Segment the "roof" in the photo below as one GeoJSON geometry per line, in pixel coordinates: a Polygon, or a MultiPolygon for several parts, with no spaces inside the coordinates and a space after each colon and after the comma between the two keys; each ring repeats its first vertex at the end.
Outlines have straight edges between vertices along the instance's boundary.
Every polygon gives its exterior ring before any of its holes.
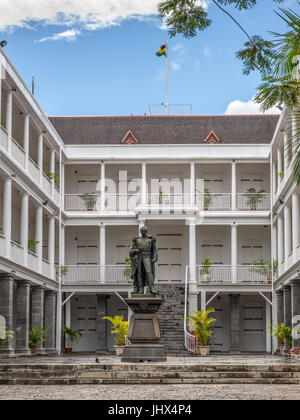
{"type": "Polygon", "coordinates": [[[280,115],[244,115],[226,116],[221,116],[128,116],[76,117],[48,117],[66,145],[95,144],[109,145],[120,144],[130,129],[140,144],[202,144],[212,130],[222,144],[270,144],[280,115]]]}

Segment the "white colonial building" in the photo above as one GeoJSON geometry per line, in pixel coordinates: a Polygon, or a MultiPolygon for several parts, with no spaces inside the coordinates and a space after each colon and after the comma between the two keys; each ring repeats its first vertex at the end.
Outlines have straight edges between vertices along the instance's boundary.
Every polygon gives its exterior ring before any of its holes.
{"type": "Polygon", "coordinates": [[[220,352],[269,352],[277,350],[266,327],[278,319],[290,324],[294,315],[300,314],[297,268],[300,264],[299,197],[291,176],[292,145],[288,150],[292,133],[288,127],[290,115],[286,110],[280,115],[210,116],[47,117],[4,53],[0,48],[1,77],[0,82],[0,315],[7,328],[15,332],[14,340],[1,348],[1,353],[29,353],[28,333],[30,326],[45,327],[47,331],[46,341],[39,345],[38,353],[63,352],[64,344],[61,335],[61,325],[67,325],[84,333],[82,339],[73,345],[73,351],[105,352],[113,350],[113,337],[103,315],[123,314],[126,319],[130,314],[123,300],[132,291],[132,284],[125,261],[132,239],[144,224],[157,239],[159,257],[156,269],[157,290],[166,298],[159,315],[167,354],[183,355],[193,350],[193,341],[184,327],[186,313],[201,308],[214,307],[217,320],[214,329],[213,350],[220,352]],[[265,267],[274,259],[279,261],[279,271],[274,273],[265,267]],[[265,265],[252,265],[262,258],[265,265]]]}

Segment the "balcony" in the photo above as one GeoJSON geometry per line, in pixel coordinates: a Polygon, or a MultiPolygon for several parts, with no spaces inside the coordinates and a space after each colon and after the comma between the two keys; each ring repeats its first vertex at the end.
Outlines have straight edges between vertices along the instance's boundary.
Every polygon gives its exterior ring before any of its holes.
{"type": "Polygon", "coordinates": [[[203,285],[213,284],[224,285],[232,284],[255,285],[272,285],[272,279],[268,278],[268,274],[264,274],[265,271],[263,266],[253,265],[242,265],[236,266],[226,265],[212,265],[208,267],[201,265],[196,267],[197,283],[203,285]]]}
{"type": "Polygon", "coordinates": [[[98,193],[91,193],[87,194],[65,194],[65,210],[72,212],[88,212],[113,211],[117,212],[124,211],[135,211],[138,209],[150,209],[154,211],[166,210],[183,210],[195,207],[200,210],[211,211],[270,211],[271,201],[271,193],[258,194],[240,193],[236,194],[236,209],[233,209],[233,195],[230,193],[219,193],[201,194],[197,193],[195,196],[195,205],[191,205],[190,194],[148,194],[146,203],[142,205],[140,194],[106,194],[104,207],[101,209],[101,195],[98,193]]]}
{"type": "Polygon", "coordinates": [[[132,285],[132,280],[130,277],[130,270],[126,269],[126,265],[108,265],[104,266],[90,265],[75,265],[71,266],[64,266],[61,274],[62,284],[67,286],[71,285],[78,286],[90,286],[105,285],[109,284],[114,285],[132,285]]]}

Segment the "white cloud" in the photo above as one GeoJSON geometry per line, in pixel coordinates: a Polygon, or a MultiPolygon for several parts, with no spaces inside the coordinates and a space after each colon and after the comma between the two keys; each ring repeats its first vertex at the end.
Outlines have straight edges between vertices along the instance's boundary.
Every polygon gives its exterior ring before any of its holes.
{"type": "Polygon", "coordinates": [[[118,25],[124,20],[132,18],[137,18],[141,19],[156,14],[159,0],[57,0],[0,0],[0,8],[1,12],[0,23],[0,31],[11,30],[20,27],[28,27],[28,25],[34,26],[34,24],[71,26],[77,25],[84,29],[93,30],[105,28],[111,26],[118,25]]]}
{"type": "Polygon", "coordinates": [[[177,43],[172,49],[172,51],[176,52],[181,50],[185,47],[181,44],[177,43]]]}
{"type": "Polygon", "coordinates": [[[171,64],[171,67],[172,71],[180,71],[181,69],[181,62],[180,64],[179,60],[172,60],[170,64],[171,64]]]}
{"type": "MultiPolygon", "coordinates": [[[[260,109],[260,105],[254,102],[253,98],[247,102],[243,102],[239,100],[232,101],[228,106],[224,114],[227,115],[240,115],[255,114],[259,114],[261,113],[260,109]]],[[[280,114],[280,110],[276,107],[274,107],[264,113],[268,114],[280,114]]]]}
{"type": "Polygon", "coordinates": [[[51,36],[40,39],[38,42],[53,41],[57,41],[61,40],[70,41],[68,42],[76,41],[77,37],[77,36],[81,34],[81,31],[75,29],[71,29],[60,33],[55,34],[51,36]]]}
{"type": "Polygon", "coordinates": [[[210,47],[211,46],[207,45],[204,50],[204,55],[208,57],[210,57],[210,47]]]}

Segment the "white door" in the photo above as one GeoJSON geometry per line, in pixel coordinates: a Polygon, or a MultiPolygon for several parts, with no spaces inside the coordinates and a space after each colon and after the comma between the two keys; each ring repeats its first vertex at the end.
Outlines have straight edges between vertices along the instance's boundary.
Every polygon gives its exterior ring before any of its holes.
{"type": "Polygon", "coordinates": [[[159,234],[157,243],[158,249],[158,259],[156,277],[157,282],[182,282],[182,234],[173,234],[169,235],[159,234]]]}
{"type": "Polygon", "coordinates": [[[246,193],[249,188],[255,188],[255,189],[257,192],[263,189],[263,181],[262,176],[258,175],[260,174],[255,175],[251,174],[246,174],[241,177],[242,192],[245,193],[246,193]]]}
{"type": "Polygon", "coordinates": [[[116,246],[116,264],[119,265],[123,265],[125,264],[125,260],[129,255],[130,245],[128,240],[123,240],[125,241],[119,241],[117,245],[116,246]]]}
{"type": "Polygon", "coordinates": [[[90,193],[96,193],[99,180],[93,179],[95,178],[84,177],[80,177],[77,182],[77,190],[79,194],[90,193]]]}
{"type": "Polygon", "coordinates": [[[74,305],[72,305],[72,329],[78,330],[83,334],[78,344],[73,340],[72,345],[73,350],[78,352],[83,351],[87,352],[96,350],[96,330],[97,308],[97,303],[96,296],[89,295],[91,296],[78,295],[72,302],[74,302],[74,305]]]}
{"type": "Polygon", "coordinates": [[[204,176],[204,187],[208,189],[211,193],[220,193],[224,192],[224,183],[223,178],[224,180],[224,175],[222,174],[208,174],[204,176]]]}
{"type": "Polygon", "coordinates": [[[202,260],[203,263],[206,258],[208,258],[212,261],[212,265],[223,265],[223,250],[224,248],[222,242],[217,240],[207,240],[202,243],[201,247],[202,251],[202,256],[203,262],[202,260]]]}

